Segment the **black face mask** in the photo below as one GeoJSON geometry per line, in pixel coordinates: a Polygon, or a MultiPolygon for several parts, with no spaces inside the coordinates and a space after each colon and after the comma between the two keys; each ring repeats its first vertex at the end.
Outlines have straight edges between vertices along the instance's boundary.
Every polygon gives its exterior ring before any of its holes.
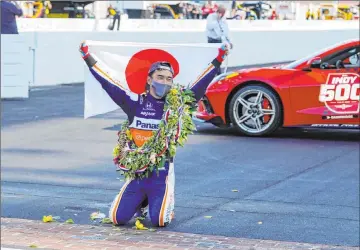
{"type": "Polygon", "coordinates": [[[160,83],[153,80],[151,86],[154,88],[155,92],[155,93],[158,97],[163,98],[168,94],[171,88],[171,86],[169,85],[160,83]]]}

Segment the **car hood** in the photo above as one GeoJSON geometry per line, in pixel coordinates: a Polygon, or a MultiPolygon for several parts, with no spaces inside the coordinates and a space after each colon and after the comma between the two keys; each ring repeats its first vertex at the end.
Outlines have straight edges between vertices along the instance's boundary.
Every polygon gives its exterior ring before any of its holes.
{"type": "Polygon", "coordinates": [[[254,80],[258,81],[273,82],[278,82],[279,78],[284,79],[288,77],[292,77],[292,75],[297,71],[293,69],[286,69],[279,65],[275,65],[277,66],[262,67],[243,69],[238,70],[233,73],[237,74],[238,75],[234,75],[234,79],[237,83],[239,77],[244,81],[254,80]]]}
{"type": "Polygon", "coordinates": [[[284,63],[281,63],[283,64],[276,64],[269,66],[252,67],[239,69],[234,72],[242,73],[240,72],[245,72],[256,71],[264,69],[281,69],[288,64],[284,63]]]}

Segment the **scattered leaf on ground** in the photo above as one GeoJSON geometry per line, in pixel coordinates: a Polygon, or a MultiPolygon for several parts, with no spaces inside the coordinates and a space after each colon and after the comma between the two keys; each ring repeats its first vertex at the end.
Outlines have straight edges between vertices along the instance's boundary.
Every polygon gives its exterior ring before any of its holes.
{"type": "Polygon", "coordinates": [[[74,223],[73,219],[69,219],[65,221],[65,223],[70,224],[74,224],[74,223]]]}
{"type": "Polygon", "coordinates": [[[93,220],[98,219],[102,219],[106,217],[105,214],[101,213],[100,212],[99,210],[98,212],[94,212],[90,215],[90,219],[93,220]]]}
{"type": "Polygon", "coordinates": [[[52,216],[53,215],[49,215],[47,216],[43,216],[42,221],[46,223],[49,222],[53,222],[54,220],[52,216]]]}
{"type": "Polygon", "coordinates": [[[28,247],[33,248],[37,248],[37,246],[35,245],[31,245],[28,247]]]}
{"type": "Polygon", "coordinates": [[[240,192],[238,190],[234,189],[233,188],[232,192],[240,192]]]}
{"type": "Polygon", "coordinates": [[[106,224],[112,224],[112,222],[110,218],[103,218],[103,221],[102,219],[101,223],[106,224]]]}
{"type": "Polygon", "coordinates": [[[143,225],[139,220],[136,220],[135,225],[136,229],[141,230],[148,230],[148,228],[143,225]]]}
{"type": "Polygon", "coordinates": [[[212,216],[204,216],[204,218],[212,218],[212,216]]]}

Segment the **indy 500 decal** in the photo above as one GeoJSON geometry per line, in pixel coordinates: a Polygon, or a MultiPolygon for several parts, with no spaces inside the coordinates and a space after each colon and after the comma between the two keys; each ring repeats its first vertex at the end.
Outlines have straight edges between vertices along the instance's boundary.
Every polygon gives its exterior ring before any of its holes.
{"type": "Polygon", "coordinates": [[[350,114],[358,113],[360,108],[360,78],[358,74],[352,73],[332,73],[328,75],[326,83],[320,86],[320,90],[319,101],[324,103],[327,108],[331,111],[335,113],[342,114],[350,114]]]}

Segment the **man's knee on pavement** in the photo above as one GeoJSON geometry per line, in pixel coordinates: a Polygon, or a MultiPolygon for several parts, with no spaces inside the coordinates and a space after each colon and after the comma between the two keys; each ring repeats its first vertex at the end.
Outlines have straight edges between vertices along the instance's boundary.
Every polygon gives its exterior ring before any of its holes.
{"type": "Polygon", "coordinates": [[[116,220],[112,220],[113,224],[118,225],[120,226],[125,225],[131,220],[129,219],[130,220],[126,220],[126,218],[117,218],[116,220]]]}
{"type": "Polygon", "coordinates": [[[171,221],[161,223],[160,225],[159,220],[159,218],[151,218],[151,222],[154,227],[164,227],[168,226],[171,222],[171,221]]]}
{"type": "Polygon", "coordinates": [[[115,216],[113,216],[113,211],[110,210],[110,220],[111,220],[113,224],[118,225],[124,225],[128,223],[131,220],[132,216],[129,216],[128,213],[122,213],[122,212],[117,210],[115,214],[115,216]]]}
{"type": "Polygon", "coordinates": [[[113,203],[110,208],[109,213],[109,217],[113,224],[118,225],[124,225],[128,223],[131,220],[132,216],[131,212],[129,211],[121,211],[119,204],[119,202],[118,195],[117,195],[114,200],[113,203]]]}
{"type": "Polygon", "coordinates": [[[173,217],[173,212],[170,216],[152,215],[152,216],[150,215],[151,222],[154,227],[164,227],[168,226],[171,222],[173,217]]]}

